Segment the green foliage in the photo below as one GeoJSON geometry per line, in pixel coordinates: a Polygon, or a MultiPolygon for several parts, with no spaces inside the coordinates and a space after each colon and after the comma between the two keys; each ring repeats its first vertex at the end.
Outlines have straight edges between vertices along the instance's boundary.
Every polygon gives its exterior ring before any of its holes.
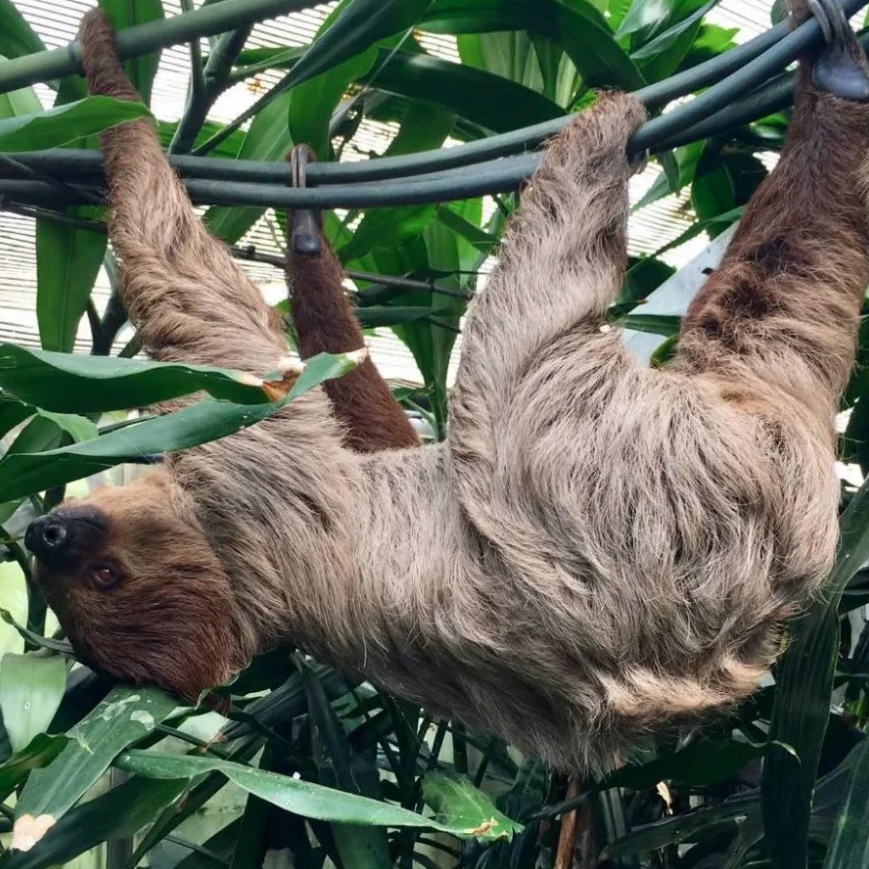
{"type": "MultiPolygon", "coordinates": [[[[0,345],[0,538],[10,563],[0,565],[2,583],[22,582],[29,595],[18,618],[33,653],[5,655],[0,663],[0,830],[31,846],[4,855],[6,869],[39,869],[63,864],[110,840],[136,837],[127,869],[152,859],[181,869],[255,869],[276,829],[292,865],[305,869],[431,866],[548,869],[554,865],[563,818],[579,806],[580,839],[607,869],[848,868],[868,865],[867,756],[869,629],[852,639],[850,614],[869,601],[867,492],[847,490],[840,558],[822,599],[789,629],[789,646],[770,683],[737,710],[680,742],[646,741],[626,765],[600,780],[589,780],[568,800],[568,781],[484,734],[432,719],[423,711],[282,647],[265,654],[215,694],[231,705],[230,720],[217,720],[207,704],[193,709],[153,689],[112,687],[68,664],[69,647],[54,635],[17,537],[28,518],[58,502],[64,487],[119,463],[216,439],[264,419],[297,395],[352,365],[345,357],[316,357],[286,398],[273,401],[259,379],[275,375],[70,353],[101,266],[113,273],[103,234],[47,218],[37,228],[37,310],[42,350],[0,345]],[[228,793],[227,783],[245,798],[244,811],[227,815],[213,834],[188,833],[200,811],[228,793]],[[128,419],[125,411],[196,393],[208,394],[172,414],[128,419]],[[198,835],[178,862],[153,849],[198,835]],[[112,768],[130,777],[106,790],[112,768]]],[[[243,49],[218,91],[266,70],[281,70],[283,84],[261,95],[246,124],[208,121],[189,130],[193,151],[239,160],[282,160],[294,143],[311,143],[321,160],[337,160],[364,119],[397,125],[388,155],[409,154],[538,123],[589,104],[594,86],[638,88],[728,50],[735,34],[704,20],[716,0],[351,0],[338,5],[309,45],[243,49]],[[454,34],[461,62],[451,63],[424,50],[420,33],[454,34]]],[[[494,254],[516,197],[476,200],[322,215],[345,266],[376,276],[356,281],[359,318],[365,328],[390,329],[406,344],[418,367],[423,386],[398,393],[430,422],[436,438],[447,436],[450,362],[468,300],[486,260],[494,254]],[[409,287],[379,283],[377,276],[413,278],[409,287]]],[[[780,113],[742,130],[674,150],[635,211],[680,192],[690,227],[671,234],[654,254],[632,259],[610,322],[662,337],[651,364],[664,365],[678,342],[679,317],[644,313],[643,304],[673,273],[669,252],[695,237],[713,238],[733,223],[766,172],[758,154],[780,149],[788,115],[780,113]]],[[[88,97],[78,76],[48,84],[58,93],[55,107],[45,112],[31,87],[0,96],[0,152],[61,146],[96,147],[99,131],[146,113],[158,58],[149,55],[126,63],[146,105],[88,97]]],[[[869,468],[869,317],[859,335],[859,359],[842,405],[853,412],[842,440],[846,458],[869,468]]],[[[284,229],[286,216],[222,206],[205,211],[210,231],[235,244],[264,216],[269,228],[284,229]]],[[[40,39],[10,0],[0,0],[0,55],[13,58],[44,49],[40,39]]],[[[118,26],[146,23],[164,15],[159,0],[100,0],[118,26]]],[[[94,205],[68,210],[63,216],[101,221],[105,212],[94,205]]],[[[157,118],[161,140],[168,146],[179,123],[157,118]]]]}

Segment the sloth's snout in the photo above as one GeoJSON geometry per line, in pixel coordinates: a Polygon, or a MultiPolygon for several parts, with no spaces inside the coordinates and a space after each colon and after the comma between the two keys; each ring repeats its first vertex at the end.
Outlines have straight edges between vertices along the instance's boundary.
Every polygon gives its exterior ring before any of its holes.
{"type": "Polygon", "coordinates": [[[31,523],[26,531],[24,541],[27,548],[40,559],[49,561],[61,556],[68,547],[70,535],[66,524],[53,516],[46,516],[38,519],[31,523]]]}
{"type": "Polygon", "coordinates": [[[86,554],[101,540],[106,529],[106,523],[96,511],[86,508],[61,508],[52,513],[34,520],[27,528],[24,539],[25,546],[41,562],[50,568],[69,567],[86,554]]]}

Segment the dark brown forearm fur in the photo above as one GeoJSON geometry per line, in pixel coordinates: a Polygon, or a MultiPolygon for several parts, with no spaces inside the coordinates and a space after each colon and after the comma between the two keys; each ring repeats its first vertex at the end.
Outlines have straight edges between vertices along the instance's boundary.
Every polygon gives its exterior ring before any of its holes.
{"type": "MultiPolygon", "coordinates": [[[[319,352],[342,353],[360,348],[364,343],[364,337],[347,294],[342,285],[343,270],[333,250],[321,231],[321,253],[315,256],[296,254],[288,244],[287,264],[288,280],[291,291],[291,309],[299,343],[299,350],[303,360],[319,352]]],[[[417,446],[419,439],[406,414],[396,400],[371,359],[367,358],[357,369],[340,379],[328,381],[325,387],[337,416],[345,425],[345,443],[353,449],[362,452],[374,452],[384,449],[417,446]]],[[[292,226],[292,212],[288,217],[288,225],[292,226]]]]}

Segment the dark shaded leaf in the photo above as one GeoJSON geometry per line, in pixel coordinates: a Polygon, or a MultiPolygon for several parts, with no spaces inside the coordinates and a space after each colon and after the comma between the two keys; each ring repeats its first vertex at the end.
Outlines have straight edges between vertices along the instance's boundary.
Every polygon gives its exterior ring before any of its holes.
{"type": "Polygon", "coordinates": [[[841,517],[841,534],[836,565],[823,588],[823,596],[814,603],[807,614],[792,624],[792,640],[776,671],[776,690],[770,726],[770,737],[793,747],[799,760],[780,752],[769,755],[765,763],[761,789],[766,839],[774,869],[796,869],[806,864],[808,856],[808,836],[812,797],[822,744],[830,710],[830,698],[839,637],[838,605],[844,587],[869,557],[869,485],[868,481],[860,488],[841,517]]]}

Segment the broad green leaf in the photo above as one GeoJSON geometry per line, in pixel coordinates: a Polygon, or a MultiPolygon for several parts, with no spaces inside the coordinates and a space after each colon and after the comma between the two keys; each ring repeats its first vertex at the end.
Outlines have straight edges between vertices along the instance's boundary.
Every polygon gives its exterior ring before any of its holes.
{"type": "Polygon", "coordinates": [[[703,17],[721,0],[710,0],[631,53],[631,58],[639,64],[648,81],[657,81],[671,75],[679,66],[692,46],[700,30],[703,17]]]}
{"type": "Polygon", "coordinates": [[[619,25],[616,36],[620,38],[645,29],[650,29],[663,24],[671,14],[678,0],[633,0],[626,14],[619,25]]]}
{"type": "Polygon", "coordinates": [[[457,818],[456,823],[442,822],[393,805],[308,782],[216,758],[172,755],[152,751],[130,750],[117,759],[116,765],[135,775],[161,779],[188,779],[210,772],[218,772],[243,789],[285,810],[310,818],[339,823],[431,829],[449,833],[463,838],[477,836],[490,840],[506,835],[508,831],[495,827],[479,830],[457,818]]]}
{"type": "Polygon", "coordinates": [[[622,288],[612,305],[621,312],[627,313],[643,300],[649,297],[661,284],[675,273],[675,269],[653,256],[644,256],[632,263],[626,272],[622,288]]]}
{"type": "Polygon", "coordinates": [[[489,255],[495,250],[500,242],[499,238],[476,224],[466,219],[452,207],[447,205],[440,205],[437,210],[437,217],[439,221],[470,244],[482,254],[489,255]]]}
{"type": "Polygon", "coordinates": [[[864,738],[854,750],[855,760],[849,777],[846,794],[836,819],[832,837],[824,864],[824,869],[865,869],[869,864],[869,739],[864,738]]]}
{"type": "Polygon", "coordinates": [[[492,73],[501,78],[521,85],[538,93],[545,89],[544,75],[539,58],[541,53],[535,49],[535,38],[550,49],[553,55],[563,55],[563,50],[549,40],[520,30],[491,33],[477,33],[460,34],[457,38],[457,46],[463,65],[492,73]]]}
{"type": "MultiPolygon", "coordinates": [[[[276,161],[284,158],[293,145],[288,125],[288,113],[292,92],[285,92],[274,99],[258,113],[252,122],[238,153],[238,159],[276,161]]],[[[251,207],[211,206],[205,213],[203,219],[208,230],[214,235],[229,244],[235,244],[260,218],[266,209],[251,207]]]]}
{"type": "Polygon", "coordinates": [[[506,132],[520,126],[530,125],[564,115],[563,109],[555,103],[531,89],[489,72],[424,54],[408,52],[397,52],[383,65],[388,53],[384,48],[381,52],[373,75],[363,77],[362,81],[380,90],[415,100],[431,102],[473,123],[496,132],[506,132]]]}
{"type": "Polygon", "coordinates": [[[216,398],[244,404],[264,403],[269,400],[258,377],[242,372],[192,364],[170,363],[113,357],[99,357],[32,350],[12,344],[0,344],[0,387],[21,400],[58,413],[88,413],[141,407],[202,390],[216,398]]]}
{"type": "Polygon", "coordinates": [[[650,204],[672,193],[677,193],[685,186],[693,181],[697,165],[705,146],[705,142],[696,142],[684,147],[676,149],[673,153],[678,167],[678,179],[675,184],[672,184],[666,173],[662,172],[655,180],[649,189],[631,209],[632,212],[636,212],[650,204]]]}
{"type": "Polygon", "coordinates": [[[6,451],[5,457],[21,453],[40,452],[60,446],[64,441],[64,432],[54,421],[39,414],[27,423],[17,435],[6,451]]]}
{"type": "Polygon", "coordinates": [[[823,740],[830,712],[830,701],[839,637],[838,606],[844,587],[869,558],[869,482],[865,482],[842,514],[840,522],[841,532],[836,564],[819,597],[806,614],[792,623],[790,645],[775,671],[776,689],[770,725],[770,738],[793,746],[799,761],[781,752],[770,754],[765,762],[761,788],[766,841],[773,869],[795,869],[806,865],[808,857],[808,836],[812,799],[823,740]]]}
{"type": "MultiPolygon", "coordinates": [[[[99,4],[108,14],[114,28],[120,30],[162,19],[165,17],[161,0],[99,0],[99,4]]],[[[159,62],[159,51],[131,58],[124,62],[124,69],[146,105],[150,105],[152,84],[159,62]]]]}
{"type": "MultiPolygon", "coordinates": [[[[289,131],[294,142],[308,144],[321,159],[328,159],[329,128],[332,115],[351,81],[364,75],[371,67],[377,56],[377,49],[373,44],[369,44],[357,54],[348,56],[344,60],[293,88],[289,107],[288,120],[289,131]]],[[[329,34],[338,18],[345,14],[346,4],[340,5],[329,15],[318,30],[315,40],[302,57],[302,61],[310,56],[318,42],[335,42],[337,51],[346,51],[348,40],[335,33],[329,34]]]]}
{"type": "MultiPolygon", "coordinates": [[[[232,130],[237,128],[247,118],[260,115],[264,107],[281,95],[286,94],[313,78],[334,69],[340,64],[369,49],[379,41],[412,27],[432,0],[346,0],[345,4],[332,13],[330,26],[308,46],[307,50],[295,63],[279,84],[210,140],[203,144],[201,151],[209,150],[220,142],[232,130]]],[[[336,86],[332,82],[327,89],[331,94],[336,86]]],[[[339,82],[343,72],[336,77],[339,82]]]]}
{"type": "Polygon", "coordinates": [[[523,829],[522,825],[499,812],[489,797],[472,784],[467,777],[438,771],[427,773],[422,780],[422,795],[425,802],[435,810],[437,817],[448,825],[471,828],[474,832],[469,835],[490,839],[505,838],[509,840],[523,829]]]}
{"type": "Polygon", "coordinates": [[[49,765],[62,751],[68,743],[68,738],[63,735],[48,735],[41,733],[36,735],[28,745],[10,757],[0,765],[0,794],[5,798],[32,771],[49,765]]]}
{"type": "Polygon", "coordinates": [[[120,752],[149,733],[178,707],[178,701],[156,688],[115,688],[93,711],[66,734],[71,740],[51,764],[32,773],[17,802],[12,849],[29,851],[45,834],[100,778],[120,752]]]}
{"type": "Polygon", "coordinates": [[[134,779],[82,805],[75,807],[50,828],[36,847],[26,851],[13,851],[5,860],[5,869],[43,869],[64,864],[81,854],[108,840],[132,837],[166,807],[178,800],[187,788],[187,781],[146,781],[134,779]]]}
{"type": "Polygon", "coordinates": [[[572,2],[569,7],[553,0],[542,0],[532,3],[514,0],[439,0],[431,8],[421,24],[424,29],[440,33],[479,33],[509,30],[526,30],[547,37],[563,48],[572,60],[587,86],[618,86],[627,90],[635,90],[646,82],[637,67],[615,40],[602,15],[590,4],[572,2]]]}
{"type": "Polygon", "coordinates": [[[147,108],[139,103],[118,100],[103,96],[92,96],[41,112],[0,120],[0,151],[11,152],[26,150],[40,150],[61,146],[84,136],[91,135],[148,114],[147,108]]]}
{"type": "Polygon", "coordinates": [[[41,345],[46,350],[69,353],[73,351],[79,322],[84,313],[105,254],[108,239],[104,234],[91,232],[85,229],[45,219],[39,219],[37,223],[36,242],[37,264],[37,316],[41,345]]]}
{"type": "MultiPolygon", "coordinates": [[[[208,774],[200,781],[192,786],[186,777],[175,781],[185,792],[183,800],[168,804],[152,819],[153,823],[138,843],[136,849],[126,865],[130,869],[139,865],[143,856],[169,835],[182,823],[195,814],[213,797],[226,786],[226,778],[218,773],[214,772],[208,774]]],[[[243,763],[250,762],[262,747],[262,738],[246,739],[241,747],[232,752],[230,759],[236,762],[243,763]]],[[[142,778],[136,781],[143,788],[167,782],[142,778]]]]}
{"type": "Polygon", "coordinates": [[[35,413],[35,408],[30,405],[13,398],[4,394],[0,393],[0,438],[4,437],[8,432],[35,413]]]}
{"type": "Polygon", "coordinates": [[[354,368],[359,359],[347,355],[319,354],[307,361],[306,367],[286,397],[268,404],[244,405],[209,399],[198,402],[173,413],[139,422],[103,435],[97,439],[45,451],[8,453],[0,462],[0,490],[6,500],[37,492],[99,472],[118,464],[146,455],[168,451],[176,451],[225,437],[275,414],[290,401],[328,379],[341,376],[354,368]]]}
{"type": "Polygon", "coordinates": [[[295,65],[284,83],[284,87],[293,88],[328,70],[332,70],[345,60],[366,51],[377,42],[416,25],[433,0],[349,0],[332,15],[328,28],[312,42],[308,49],[295,65]]]}
{"type": "Polygon", "coordinates": [[[366,213],[349,242],[338,251],[341,261],[348,262],[360,259],[373,250],[385,248],[396,248],[421,235],[424,229],[434,220],[437,208],[433,203],[394,208],[372,209],[366,213]]]}
{"type": "MultiPolygon", "coordinates": [[[[348,793],[376,799],[380,797],[379,775],[375,766],[367,764],[362,756],[352,749],[343,726],[339,720],[320,681],[308,666],[300,662],[300,670],[306,695],[311,726],[311,746],[313,759],[317,767],[319,784],[348,793]]],[[[344,869],[362,869],[369,866],[386,866],[390,864],[388,841],[384,829],[370,826],[335,824],[331,830],[344,869]]]]}
{"type": "Polygon", "coordinates": [[[15,58],[45,50],[45,45],[11,0],[0,0],[0,55],[7,58],[15,58]]]}
{"type": "Polygon", "coordinates": [[[66,686],[66,663],[61,656],[30,652],[22,655],[7,653],[0,662],[0,708],[2,712],[4,725],[13,751],[22,752],[37,735],[47,730],[61,702],[66,686]]]}
{"type": "Polygon", "coordinates": [[[56,413],[38,408],[38,414],[54,423],[62,430],[71,436],[74,441],[79,442],[90,440],[99,436],[99,431],[96,425],[88,418],[77,414],[56,413]]]}
{"type": "MultiPolygon", "coordinates": [[[[42,112],[42,105],[34,90],[30,86],[7,93],[0,94],[0,119],[28,116],[42,112]]],[[[0,55],[0,63],[4,59],[0,55]]]]}

